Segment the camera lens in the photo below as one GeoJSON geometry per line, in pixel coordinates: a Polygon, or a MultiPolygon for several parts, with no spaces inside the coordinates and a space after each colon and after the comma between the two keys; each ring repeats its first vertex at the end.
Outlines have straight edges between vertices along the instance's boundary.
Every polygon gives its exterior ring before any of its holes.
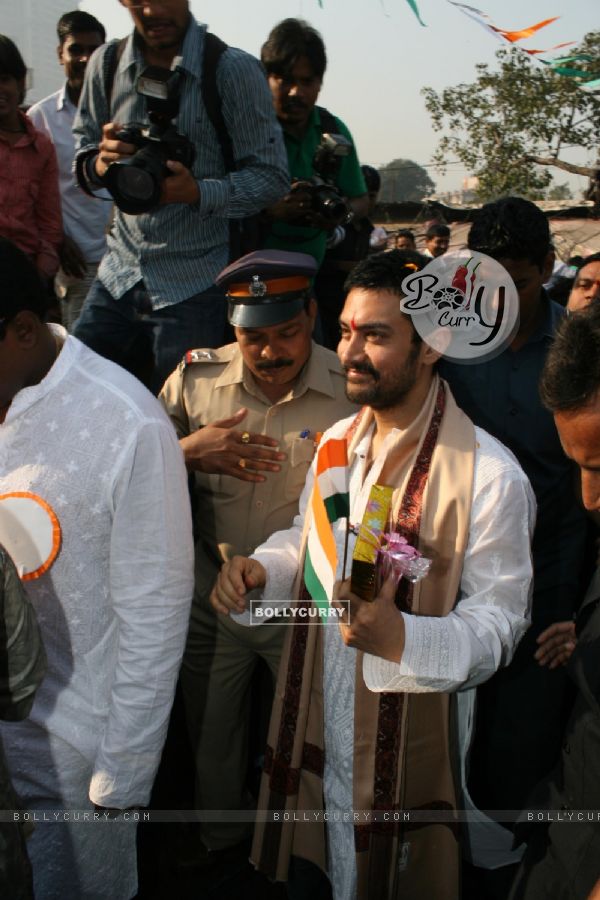
{"type": "Polygon", "coordinates": [[[139,214],[147,212],[159,203],[164,176],[164,161],[167,157],[165,147],[158,142],[150,142],[131,157],[111,163],[104,177],[104,182],[120,210],[129,214],[139,214]]]}
{"type": "Polygon", "coordinates": [[[141,201],[142,202],[150,200],[153,196],[155,189],[155,180],[152,174],[146,171],[133,166],[120,166],[117,171],[114,181],[115,187],[121,197],[125,200],[141,201]]]}
{"type": "Polygon", "coordinates": [[[320,212],[327,220],[334,221],[343,217],[347,212],[346,204],[338,199],[333,197],[328,197],[322,200],[320,212]]]}

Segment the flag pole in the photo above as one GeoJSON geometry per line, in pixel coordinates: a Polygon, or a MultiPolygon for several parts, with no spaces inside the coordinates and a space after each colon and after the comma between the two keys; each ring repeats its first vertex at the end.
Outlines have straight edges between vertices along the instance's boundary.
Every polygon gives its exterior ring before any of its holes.
{"type": "Polygon", "coordinates": [[[346,526],[344,548],[343,564],[342,571],[342,581],[346,580],[346,569],[348,552],[349,538],[350,526],[349,521],[349,517],[345,517],[346,526]]]}

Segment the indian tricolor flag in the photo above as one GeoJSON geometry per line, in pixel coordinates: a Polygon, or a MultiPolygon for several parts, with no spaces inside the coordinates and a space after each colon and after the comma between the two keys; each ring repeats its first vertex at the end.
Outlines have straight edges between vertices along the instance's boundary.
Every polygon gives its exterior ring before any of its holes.
{"type": "Polygon", "coordinates": [[[316,606],[324,608],[328,606],[333,592],[337,568],[337,551],[331,524],[349,516],[349,500],[347,443],[345,439],[330,439],[319,446],[317,453],[316,474],[308,509],[311,520],[309,529],[304,569],[304,578],[306,586],[316,606]]]}

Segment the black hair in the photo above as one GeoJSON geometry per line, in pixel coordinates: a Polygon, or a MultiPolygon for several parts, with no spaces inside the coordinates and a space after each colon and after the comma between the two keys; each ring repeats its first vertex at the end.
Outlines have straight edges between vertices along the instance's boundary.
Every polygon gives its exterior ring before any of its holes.
{"type": "Polygon", "coordinates": [[[425,233],[425,238],[428,239],[435,237],[450,237],[450,229],[446,224],[435,222],[430,224],[425,233]]]}
{"type": "Polygon", "coordinates": [[[577,267],[578,271],[577,270],[576,280],[580,273],[588,264],[596,262],[600,262],[600,252],[598,252],[582,258],[577,267]]]}
{"type": "Polygon", "coordinates": [[[379,172],[373,167],[369,165],[361,165],[361,170],[363,174],[366,185],[368,191],[373,191],[378,192],[381,185],[381,178],[379,172]]]}
{"type": "Polygon", "coordinates": [[[431,261],[416,251],[406,250],[391,250],[370,255],[358,263],[347,277],[344,287],[346,293],[355,288],[382,290],[387,290],[403,298],[402,283],[407,276],[416,270],[420,270],[431,261]]]}
{"type": "Polygon", "coordinates": [[[68,36],[78,33],[99,33],[104,44],[106,37],[106,32],[104,27],[101,22],[92,15],[83,11],[75,10],[62,15],[57,24],[57,34],[60,47],[68,36]]]}
{"type": "MultiPolygon", "coordinates": [[[[0,237],[0,320],[8,321],[19,313],[26,310],[35,313],[42,321],[45,317],[48,303],[47,295],[38,272],[34,265],[25,254],[10,241],[0,237]]],[[[0,332],[0,338],[5,335],[0,332]]]]}
{"type": "MultiPolygon", "coordinates": [[[[344,285],[344,291],[348,294],[352,289],[375,290],[387,290],[401,298],[405,296],[402,286],[405,277],[423,268],[431,261],[416,251],[395,249],[390,251],[373,254],[367,257],[358,263],[348,276],[344,285]]],[[[419,343],[421,339],[413,324],[413,343],[419,343]]],[[[412,325],[412,317],[408,316],[412,325]]]]}
{"type": "Polygon", "coordinates": [[[27,74],[27,67],[15,43],[6,35],[0,34],[0,74],[12,76],[18,81],[24,81],[27,74]]]}
{"type": "Polygon", "coordinates": [[[271,31],[266,41],[261,48],[261,61],[268,74],[284,76],[290,73],[293,67],[300,57],[306,57],[309,61],[315,77],[322,78],[326,69],[327,61],[324,43],[319,32],[303,20],[294,18],[287,18],[276,25],[271,31]]]}
{"type": "Polygon", "coordinates": [[[400,237],[404,237],[411,240],[416,244],[414,232],[408,228],[404,228],[398,230],[395,235],[396,238],[400,237]]]}
{"type": "Polygon", "coordinates": [[[566,315],[558,328],[547,355],[540,383],[540,395],[543,403],[551,412],[577,410],[592,402],[600,388],[600,304],[594,303],[572,315],[566,315]]]}
{"type": "Polygon", "coordinates": [[[544,213],[532,202],[519,197],[508,197],[485,205],[477,213],[468,235],[468,248],[486,254],[495,259],[528,260],[542,271],[548,254],[551,248],[551,235],[548,221],[544,213]]]}

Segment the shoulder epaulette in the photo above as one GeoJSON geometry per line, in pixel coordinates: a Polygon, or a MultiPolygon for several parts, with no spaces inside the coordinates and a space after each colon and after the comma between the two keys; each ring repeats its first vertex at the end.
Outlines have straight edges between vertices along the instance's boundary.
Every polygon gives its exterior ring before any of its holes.
{"type": "Polygon", "coordinates": [[[238,344],[234,343],[221,346],[218,348],[206,348],[189,350],[184,356],[179,365],[179,370],[182,374],[187,367],[193,364],[201,363],[220,364],[224,365],[230,362],[234,354],[238,344]]]}
{"type": "Polygon", "coordinates": [[[179,365],[179,369],[182,373],[186,367],[194,363],[207,362],[213,363],[221,361],[218,356],[216,351],[209,349],[195,349],[186,352],[179,365]]]}

